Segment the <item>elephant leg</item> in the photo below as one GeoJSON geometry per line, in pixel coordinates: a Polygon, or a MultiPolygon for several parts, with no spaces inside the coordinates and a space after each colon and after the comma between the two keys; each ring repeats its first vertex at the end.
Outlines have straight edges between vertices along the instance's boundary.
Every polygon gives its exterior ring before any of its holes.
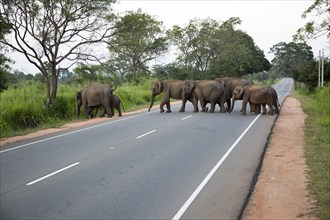
{"type": "Polygon", "coordinates": [[[115,113],[114,110],[114,106],[112,106],[110,107],[111,113],[114,117],[115,113]]]}
{"type": "Polygon", "coordinates": [[[220,102],[220,111],[221,113],[225,113],[226,112],[224,104],[224,102],[220,102]]]}
{"type": "Polygon", "coordinates": [[[171,110],[170,103],[170,99],[166,104],[167,111],[165,112],[167,113],[171,113],[172,111],[171,110]]]}
{"type": "Polygon", "coordinates": [[[193,104],[194,108],[193,112],[196,112],[194,113],[199,112],[198,105],[198,99],[194,97],[193,100],[193,104]]]}
{"type": "Polygon", "coordinates": [[[107,105],[102,107],[104,107],[105,114],[106,114],[108,118],[112,117],[113,113],[112,115],[112,109],[110,108],[110,104],[109,106],[107,105]]]}
{"type": "Polygon", "coordinates": [[[246,108],[248,100],[247,102],[247,100],[243,100],[242,104],[241,113],[242,115],[246,115],[246,108]]]}
{"type": "Polygon", "coordinates": [[[256,112],[256,105],[253,103],[249,102],[250,108],[250,113],[256,112]]]}
{"type": "Polygon", "coordinates": [[[118,112],[118,116],[122,116],[121,108],[120,107],[120,103],[118,107],[117,105],[117,108],[116,108],[118,112]]]}
{"type": "Polygon", "coordinates": [[[208,108],[206,108],[207,102],[202,98],[201,100],[200,98],[200,103],[202,110],[202,112],[207,112],[208,110],[208,108]]]}
{"type": "Polygon", "coordinates": [[[279,109],[277,105],[277,102],[274,106],[275,110],[275,114],[279,114],[279,109]]]}
{"type": "Polygon", "coordinates": [[[211,108],[209,112],[212,113],[214,113],[215,109],[215,103],[211,103],[211,108]]]}
{"type": "Polygon", "coordinates": [[[263,108],[262,114],[267,114],[266,104],[262,104],[262,108],[263,108]]]}
{"type": "Polygon", "coordinates": [[[255,114],[260,114],[261,110],[261,104],[257,104],[256,106],[255,104],[255,114]]]}
{"type": "Polygon", "coordinates": [[[165,103],[166,104],[166,106],[168,101],[163,98],[163,99],[160,104],[160,113],[161,113],[165,112],[164,107],[165,103]]]}
{"type": "Polygon", "coordinates": [[[91,118],[93,118],[92,113],[92,111],[95,109],[92,107],[88,106],[85,111],[85,113],[86,117],[91,118]]]}
{"type": "Polygon", "coordinates": [[[273,103],[271,102],[272,103],[267,103],[268,107],[269,105],[269,110],[268,114],[270,115],[274,115],[273,103]]]}
{"type": "Polygon", "coordinates": [[[188,99],[182,99],[182,104],[180,109],[179,112],[185,112],[185,108],[187,100],[188,99]]]}

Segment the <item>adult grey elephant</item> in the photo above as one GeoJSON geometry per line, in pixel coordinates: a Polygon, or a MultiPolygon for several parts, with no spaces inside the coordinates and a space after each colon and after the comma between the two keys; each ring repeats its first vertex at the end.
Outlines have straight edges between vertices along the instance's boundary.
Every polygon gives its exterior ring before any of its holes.
{"type": "Polygon", "coordinates": [[[264,106],[263,110],[263,114],[264,114],[268,113],[266,111],[265,104],[267,104],[269,108],[269,110],[268,114],[273,115],[274,113],[274,108],[277,115],[279,112],[279,102],[276,90],[273,88],[269,86],[247,85],[244,86],[237,86],[234,90],[232,98],[233,100],[232,107],[230,111],[230,112],[233,110],[235,101],[239,99],[242,99],[242,107],[241,114],[245,115],[246,113],[246,107],[247,103],[254,104],[254,109],[256,105],[256,110],[257,112],[259,107],[260,109],[260,104],[264,106]]]}
{"type": "Polygon", "coordinates": [[[222,78],[216,78],[215,80],[223,85],[225,89],[225,97],[227,105],[227,111],[230,111],[231,107],[231,100],[233,93],[234,89],[238,86],[248,85],[252,84],[252,83],[245,79],[244,79],[237,77],[226,77],[222,78]]]}
{"type": "Polygon", "coordinates": [[[86,117],[91,118],[92,118],[92,114],[91,114],[94,109],[103,106],[108,117],[112,117],[112,115],[110,107],[110,99],[112,95],[113,91],[117,90],[112,88],[108,85],[104,84],[98,84],[100,85],[95,85],[87,87],[76,93],[76,110],[78,117],[80,114],[80,110],[81,106],[83,106],[84,112],[86,117]]]}
{"type": "Polygon", "coordinates": [[[200,106],[201,104],[202,111],[207,112],[206,107],[206,103],[211,103],[211,107],[210,111],[212,114],[215,110],[215,106],[218,102],[219,106],[220,104],[221,112],[225,112],[224,104],[225,100],[225,91],[223,85],[213,80],[204,80],[198,81],[190,80],[186,80],[183,85],[182,98],[182,108],[184,108],[186,97],[193,97],[194,112],[198,112],[198,99],[200,102],[200,106]]]}
{"type": "MultiPolygon", "coordinates": [[[[164,80],[162,81],[156,81],[153,86],[152,88],[152,92],[150,105],[148,111],[152,108],[154,101],[155,96],[161,94],[159,93],[163,93],[163,98],[160,104],[160,111],[161,113],[165,111],[164,109],[164,105],[166,105],[167,111],[166,110],[167,113],[171,112],[170,102],[170,98],[177,99],[181,99],[182,97],[182,86],[184,81],[180,80],[164,80]]],[[[183,110],[181,106],[180,112],[184,112],[184,108],[183,110]]],[[[192,103],[192,98],[191,101],[192,103]]]]}

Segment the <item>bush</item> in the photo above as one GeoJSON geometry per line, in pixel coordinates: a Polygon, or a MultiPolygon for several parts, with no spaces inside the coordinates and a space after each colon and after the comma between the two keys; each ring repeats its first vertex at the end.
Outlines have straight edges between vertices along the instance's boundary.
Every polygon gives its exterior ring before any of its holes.
{"type": "MultiPolygon", "coordinates": [[[[65,122],[77,119],[76,112],[75,96],[76,92],[86,87],[86,85],[74,84],[59,84],[58,88],[57,97],[55,103],[51,105],[47,105],[45,94],[46,89],[43,83],[32,81],[24,81],[10,87],[1,94],[0,101],[0,121],[1,137],[16,135],[25,131],[23,130],[40,127],[49,127],[56,126],[65,122]]],[[[134,110],[148,105],[151,97],[151,90],[154,80],[141,77],[139,79],[139,83],[133,82],[124,84],[118,87],[113,93],[120,97],[126,111],[134,110]]],[[[155,97],[155,103],[163,97],[160,95],[155,97]]],[[[80,117],[84,119],[84,114],[80,117]]]]}

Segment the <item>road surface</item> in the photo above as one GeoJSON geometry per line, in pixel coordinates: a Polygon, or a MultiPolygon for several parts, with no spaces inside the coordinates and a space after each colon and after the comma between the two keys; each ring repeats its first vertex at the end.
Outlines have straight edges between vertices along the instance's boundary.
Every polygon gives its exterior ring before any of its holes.
{"type": "MultiPolygon", "coordinates": [[[[89,219],[233,219],[240,215],[248,194],[275,120],[277,116],[249,114],[240,116],[241,101],[237,101],[233,113],[192,113],[192,104],[187,104],[186,113],[178,113],[179,106],[172,106],[172,113],[160,113],[156,105],[153,111],[113,119],[106,122],[71,130],[0,147],[0,203],[1,219],[89,219]]],[[[292,88],[293,79],[283,79],[276,87],[281,104],[292,88]]]]}

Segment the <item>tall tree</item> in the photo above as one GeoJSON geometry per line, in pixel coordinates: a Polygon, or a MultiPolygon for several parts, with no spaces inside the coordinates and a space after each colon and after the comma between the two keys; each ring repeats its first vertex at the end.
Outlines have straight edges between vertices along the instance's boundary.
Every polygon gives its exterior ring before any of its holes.
{"type": "Polygon", "coordinates": [[[93,52],[90,45],[101,42],[114,34],[114,27],[111,22],[114,18],[111,9],[111,5],[117,0],[97,0],[91,1],[77,0],[2,0],[0,4],[0,14],[13,33],[5,38],[0,40],[1,43],[18,52],[24,54],[28,61],[34,65],[42,74],[45,78],[48,102],[51,104],[55,101],[57,90],[58,71],[60,68],[67,68],[74,64],[78,60],[98,60],[97,53],[93,52]],[[44,64],[49,63],[50,69],[44,64]]]}
{"type": "Polygon", "coordinates": [[[329,38],[330,38],[330,4],[329,0],[314,0],[314,3],[307,9],[303,12],[302,17],[302,18],[306,19],[308,15],[312,15],[317,18],[322,18],[321,22],[317,22],[315,19],[306,23],[305,26],[298,29],[296,34],[293,36],[295,41],[301,40],[306,41],[304,40],[314,39],[319,37],[325,35],[329,38]]]}
{"type": "Polygon", "coordinates": [[[178,62],[182,63],[184,67],[190,71],[194,76],[192,77],[203,78],[205,74],[209,67],[211,59],[215,56],[216,45],[214,44],[215,36],[216,31],[219,26],[219,22],[213,19],[199,19],[197,18],[190,21],[186,27],[182,27],[175,25],[168,33],[172,43],[177,47],[180,52],[177,58],[178,62]]]}
{"type": "MultiPolygon", "coordinates": [[[[3,90],[7,89],[8,76],[10,69],[9,65],[8,65],[11,61],[8,57],[7,58],[3,52],[2,52],[4,48],[2,47],[4,46],[0,44],[0,94],[3,90]]],[[[10,28],[8,24],[6,24],[1,14],[0,15],[0,41],[2,38],[3,40],[5,35],[10,33],[10,28]]]]}
{"type": "Polygon", "coordinates": [[[155,59],[168,50],[167,41],[162,23],[151,16],[139,10],[135,12],[131,11],[126,13],[123,17],[120,18],[116,25],[118,34],[109,40],[108,44],[108,48],[111,54],[112,59],[111,62],[119,63],[120,70],[124,70],[129,73],[134,77],[147,68],[146,63],[155,59]]]}
{"type": "Polygon", "coordinates": [[[177,47],[180,52],[176,61],[186,68],[191,74],[191,78],[203,79],[204,78],[213,78],[227,75],[236,76],[240,76],[265,69],[266,70],[270,69],[270,64],[266,59],[263,52],[255,44],[252,38],[247,34],[240,30],[236,30],[235,26],[241,23],[240,17],[233,17],[222,23],[212,19],[195,19],[190,21],[188,25],[184,27],[174,26],[168,33],[173,44],[177,47]]]}
{"type": "Polygon", "coordinates": [[[274,70],[283,76],[291,77],[297,81],[310,83],[311,79],[314,79],[315,82],[317,82],[317,78],[313,71],[314,65],[313,55],[312,48],[305,43],[298,43],[292,42],[288,43],[282,42],[273,46],[270,51],[274,54],[274,58],[272,62],[274,70]]]}

